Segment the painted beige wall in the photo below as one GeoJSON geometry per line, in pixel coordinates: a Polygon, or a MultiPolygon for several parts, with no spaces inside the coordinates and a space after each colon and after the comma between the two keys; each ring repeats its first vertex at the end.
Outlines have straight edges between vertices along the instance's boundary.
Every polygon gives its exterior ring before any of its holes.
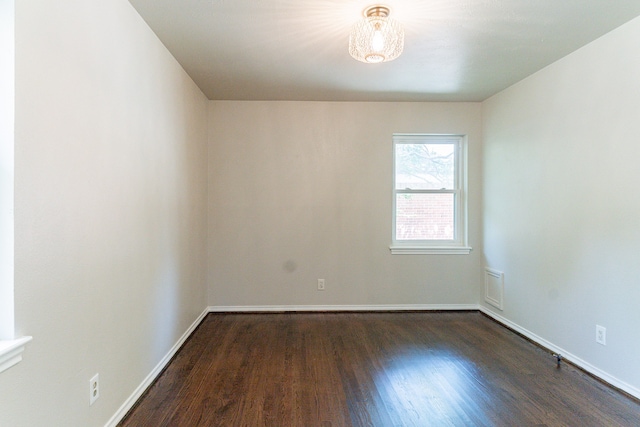
{"type": "Polygon", "coordinates": [[[15,261],[16,334],[33,336],[22,362],[2,374],[0,381],[0,426],[103,426],[206,307],[206,123],[207,100],[126,0],[34,0],[16,3],[15,261]],[[88,381],[97,371],[101,378],[101,398],[89,408],[88,381]]]}
{"type": "Polygon", "coordinates": [[[292,306],[431,304],[477,304],[476,284],[481,275],[479,250],[469,255],[390,255],[391,225],[392,133],[457,133],[469,135],[469,241],[472,247],[480,247],[480,199],[481,111],[479,103],[368,103],[211,101],[209,111],[209,304],[214,306],[292,306]],[[317,291],[317,278],[326,279],[326,291],[317,291]]]}
{"type": "Polygon", "coordinates": [[[638,195],[640,146],[637,141],[640,130],[640,58],[640,21],[639,17],[483,103],[484,153],[484,249],[487,265],[505,272],[505,317],[560,347],[640,393],[640,340],[636,339],[640,323],[640,265],[637,258],[640,253],[640,199],[638,195]],[[595,324],[607,327],[607,346],[595,343],[595,324]]]}

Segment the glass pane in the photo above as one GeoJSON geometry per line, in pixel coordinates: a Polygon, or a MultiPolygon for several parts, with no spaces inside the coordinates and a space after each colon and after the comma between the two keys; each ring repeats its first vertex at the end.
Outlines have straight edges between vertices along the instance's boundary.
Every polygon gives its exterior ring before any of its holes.
{"type": "Polygon", "coordinates": [[[395,189],[453,189],[455,184],[455,144],[451,143],[429,144],[411,144],[397,143],[395,147],[395,189]]]}
{"type": "Polygon", "coordinates": [[[396,194],[396,240],[454,240],[454,193],[437,193],[435,194],[396,194]]]}

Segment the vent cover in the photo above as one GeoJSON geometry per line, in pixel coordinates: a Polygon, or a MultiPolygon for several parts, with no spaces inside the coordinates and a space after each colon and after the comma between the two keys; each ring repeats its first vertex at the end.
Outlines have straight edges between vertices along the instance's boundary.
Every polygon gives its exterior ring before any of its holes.
{"type": "Polygon", "coordinates": [[[504,273],[500,271],[486,267],[485,270],[485,301],[498,309],[503,310],[504,294],[504,273]]]}

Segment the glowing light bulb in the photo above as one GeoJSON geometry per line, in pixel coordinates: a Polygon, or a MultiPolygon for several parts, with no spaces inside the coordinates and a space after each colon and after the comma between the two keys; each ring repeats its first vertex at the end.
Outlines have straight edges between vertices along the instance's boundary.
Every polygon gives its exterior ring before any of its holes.
{"type": "Polygon", "coordinates": [[[384,38],[382,32],[378,29],[377,28],[374,32],[372,39],[371,44],[373,51],[378,52],[380,52],[384,50],[384,38]]]}

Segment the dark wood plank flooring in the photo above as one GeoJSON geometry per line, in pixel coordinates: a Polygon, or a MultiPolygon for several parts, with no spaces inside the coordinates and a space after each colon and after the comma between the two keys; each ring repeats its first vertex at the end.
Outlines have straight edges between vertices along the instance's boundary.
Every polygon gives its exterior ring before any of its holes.
{"type": "Polygon", "coordinates": [[[553,356],[477,312],[439,312],[435,313],[290,313],[268,314],[209,314],[162,374],[119,425],[123,427],[142,426],[299,426],[304,427],[383,426],[640,426],[640,403],[608,387],[568,364],[557,367],[553,356]]]}

